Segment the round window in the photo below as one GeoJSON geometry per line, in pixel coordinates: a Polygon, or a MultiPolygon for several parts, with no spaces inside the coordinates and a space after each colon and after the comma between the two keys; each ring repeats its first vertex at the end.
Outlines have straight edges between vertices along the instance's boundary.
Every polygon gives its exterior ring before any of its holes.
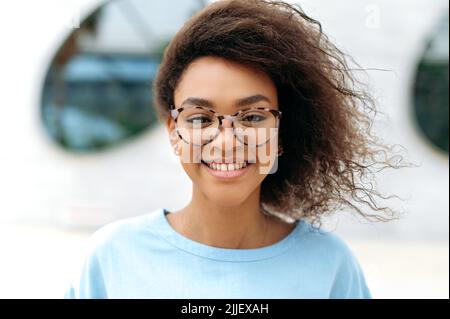
{"type": "Polygon", "coordinates": [[[118,0],[109,2],[100,7],[83,21],[69,36],[56,53],[50,64],[43,87],[41,102],[41,117],[49,136],[59,145],[70,151],[79,152],[94,152],[117,145],[153,126],[158,122],[152,103],[152,82],[157,72],[165,47],[183,23],[204,6],[203,1],[195,0],[160,1],[136,0],[118,0]]]}

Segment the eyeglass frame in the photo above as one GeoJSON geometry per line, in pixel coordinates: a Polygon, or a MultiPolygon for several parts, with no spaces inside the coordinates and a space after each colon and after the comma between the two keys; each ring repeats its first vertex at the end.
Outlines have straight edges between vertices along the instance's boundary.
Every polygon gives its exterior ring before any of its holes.
{"type": "MultiPolygon", "coordinates": [[[[235,113],[230,115],[225,114],[221,114],[217,112],[211,108],[202,106],[178,107],[170,104],[170,114],[172,118],[175,122],[177,130],[176,129],[177,134],[185,143],[190,144],[190,142],[187,142],[181,135],[178,130],[177,122],[179,114],[185,109],[189,108],[202,109],[209,112],[213,113],[219,120],[218,132],[209,142],[200,145],[194,144],[192,145],[200,146],[204,146],[210,143],[215,140],[220,133],[222,125],[222,120],[227,119],[231,120],[233,129],[233,133],[235,137],[239,140],[236,134],[235,129],[234,123],[238,115],[244,112],[252,110],[262,110],[270,112],[274,115],[277,122],[277,124],[275,128],[279,128],[280,121],[282,117],[282,111],[278,110],[268,107],[257,107],[255,106],[244,109],[242,109],[235,113]]],[[[271,138],[269,138],[265,143],[258,145],[258,147],[267,143],[271,138]]],[[[243,144],[247,145],[244,141],[243,144]]]]}

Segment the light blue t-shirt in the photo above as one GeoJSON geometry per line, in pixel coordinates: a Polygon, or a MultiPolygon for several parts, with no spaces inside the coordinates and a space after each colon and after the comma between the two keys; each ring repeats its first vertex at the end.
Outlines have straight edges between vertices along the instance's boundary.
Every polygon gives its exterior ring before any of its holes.
{"type": "Polygon", "coordinates": [[[349,247],[335,234],[316,231],[308,222],[302,220],[298,221],[294,230],[278,242],[269,246],[251,249],[233,249],[214,247],[192,240],[180,234],[171,226],[166,216],[167,210],[161,208],[149,213],[113,222],[99,229],[90,237],[88,250],[79,273],[65,292],[64,298],[162,298],[166,299],[179,298],[187,299],[216,298],[232,299],[237,298],[371,298],[362,269],[349,247]]]}

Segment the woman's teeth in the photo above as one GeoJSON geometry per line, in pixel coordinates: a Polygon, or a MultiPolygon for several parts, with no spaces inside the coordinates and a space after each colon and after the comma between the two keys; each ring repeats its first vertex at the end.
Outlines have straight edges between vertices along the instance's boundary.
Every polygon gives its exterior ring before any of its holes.
{"type": "Polygon", "coordinates": [[[247,162],[238,163],[224,164],[209,163],[209,164],[204,162],[206,165],[212,169],[216,170],[225,171],[229,171],[238,170],[243,168],[247,166],[247,162]]]}

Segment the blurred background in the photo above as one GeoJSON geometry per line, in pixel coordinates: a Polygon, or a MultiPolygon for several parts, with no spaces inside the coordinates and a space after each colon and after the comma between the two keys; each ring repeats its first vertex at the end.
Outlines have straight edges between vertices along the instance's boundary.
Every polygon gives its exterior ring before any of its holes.
{"type": "MultiPolygon", "coordinates": [[[[209,2],[198,0],[153,1],[141,0],[100,1],[96,0],[54,0],[28,1],[19,0],[0,3],[0,36],[2,40],[0,86],[0,298],[61,298],[81,260],[89,236],[98,228],[112,221],[149,212],[161,207],[176,210],[187,204],[190,198],[191,183],[172,153],[165,129],[156,119],[152,106],[151,86],[166,46],[185,21],[209,2]]],[[[388,143],[404,145],[408,159],[420,167],[382,172],[379,176],[378,189],[384,194],[395,194],[405,199],[386,203],[405,214],[400,220],[386,224],[369,224],[345,212],[327,220],[327,227],[340,234],[353,250],[365,273],[374,298],[449,298],[449,29],[448,0],[343,0],[295,0],[307,13],[322,23],[325,33],[345,52],[353,57],[367,72],[367,80],[382,112],[375,124],[376,133],[388,143]]]]}

